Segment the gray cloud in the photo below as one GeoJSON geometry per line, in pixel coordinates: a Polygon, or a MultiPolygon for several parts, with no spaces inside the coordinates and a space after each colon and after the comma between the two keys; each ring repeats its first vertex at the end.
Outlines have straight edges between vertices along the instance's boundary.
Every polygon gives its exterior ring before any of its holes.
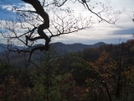
{"type": "Polygon", "coordinates": [[[119,30],[114,31],[112,34],[115,35],[130,35],[134,34],[134,27],[130,27],[132,28],[124,28],[123,30],[123,28],[119,30]]]}

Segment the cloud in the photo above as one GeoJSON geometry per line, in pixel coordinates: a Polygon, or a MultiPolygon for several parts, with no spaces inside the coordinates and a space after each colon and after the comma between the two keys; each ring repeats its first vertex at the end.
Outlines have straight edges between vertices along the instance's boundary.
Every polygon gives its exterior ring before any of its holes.
{"type": "MultiPolygon", "coordinates": [[[[131,38],[132,38],[132,33],[134,33],[134,28],[132,28],[133,24],[133,22],[131,22],[131,19],[128,13],[130,12],[128,12],[131,6],[132,9],[133,7],[133,0],[129,0],[129,3],[128,1],[124,1],[118,0],[120,1],[115,0],[111,0],[111,2],[115,8],[113,9],[121,9],[126,8],[126,9],[120,16],[119,20],[117,22],[118,25],[112,25],[104,23],[102,23],[98,24],[98,23],[93,26],[93,29],[92,29],[81,31],[77,33],[72,33],[68,35],[65,35],[53,38],[52,41],[53,42],[73,43],[78,43],[91,44],[102,41],[108,43],[117,43],[117,45],[120,41],[125,41],[131,38]],[[124,3],[121,3],[122,2],[124,3]]],[[[6,1],[15,2],[13,3],[0,4],[0,7],[4,10],[13,13],[10,13],[10,17],[12,18],[14,17],[13,14],[14,14],[12,10],[13,7],[17,7],[18,9],[25,10],[34,10],[34,8],[30,5],[26,3],[22,2],[21,3],[17,2],[19,0],[12,0],[14,1],[8,0],[6,1]]],[[[80,14],[91,17],[90,16],[92,15],[88,12],[84,13],[86,11],[85,8],[81,8],[81,5],[73,4],[72,5],[68,7],[70,7],[74,8],[76,13],[79,15],[81,11],[82,13],[80,14]]],[[[5,19],[9,15],[7,12],[7,16],[3,15],[0,16],[0,19],[5,19]]],[[[22,34],[24,32],[19,29],[16,29],[18,32],[22,34]]],[[[99,1],[97,0],[96,0],[97,2],[99,1]]],[[[52,15],[51,17],[53,18],[52,15]]],[[[103,3],[103,0],[102,1],[103,3]]]]}
{"type": "Polygon", "coordinates": [[[3,10],[12,11],[10,12],[15,12],[15,9],[27,10],[31,9],[29,10],[33,10],[33,8],[30,4],[24,3],[20,3],[16,4],[10,4],[0,5],[0,6],[3,10]]]}
{"type": "Polygon", "coordinates": [[[12,10],[14,6],[15,5],[1,5],[1,8],[9,11],[13,11],[12,10]]]}
{"type": "Polygon", "coordinates": [[[134,34],[134,27],[130,27],[132,28],[124,28],[117,30],[116,30],[111,34],[116,35],[130,35],[134,34]]]}
{"type": "MultiPolygon", "coordinates": [[[[128,35],[121,37],[123,36],[117,35],[119,36],[111,35],[112,36],[108,35],[106,36],[104,35],[103,37],[102,33],[100,36],[99,33],[97,38],[97,36],[93,36],[91,35],[95,33],[90,33],[88,36],[82,37],[79,35],[78,36],[73,34],[70,34],[57,37],[52,39],[52,43],[57,42],[62,42],[66,44],[78,43],[87,44],[94,44],[98,42],[104,42],[108,44],[114,43],[112,44],[118,44],[126,41],[132,38],[129,34],[129,37],[128,35]]],[[[81,34],[82,36],[82,33],[81,34]]]]}

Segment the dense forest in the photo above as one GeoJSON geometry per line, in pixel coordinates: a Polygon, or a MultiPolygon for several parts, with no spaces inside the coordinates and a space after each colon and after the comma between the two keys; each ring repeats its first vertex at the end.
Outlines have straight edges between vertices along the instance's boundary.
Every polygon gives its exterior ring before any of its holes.
{"type": "Polygon", "coordinates": [[[60,56],[53,50],[47,51],[49,52],[44,52],[44,55],[40,57],[40,62],[39,60],[38,66],[32,66],[26,65],[25,68],[17,68],[17,67],[4,62],[1,59],[0,64],[0,101],[133,101],[134,97],[134,41],[133,39],[117,45],[109,44],[111,45],[104,45],[97,48],[84,49],[83,51],[76,52],[70,53],[60,56]]]}

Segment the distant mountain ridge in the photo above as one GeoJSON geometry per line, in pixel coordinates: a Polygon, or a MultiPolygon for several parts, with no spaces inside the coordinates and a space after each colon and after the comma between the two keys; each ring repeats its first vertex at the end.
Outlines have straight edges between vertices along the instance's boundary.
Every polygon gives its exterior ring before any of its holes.
{"type": "Polygon", "coordinates": [[[15,48],[19,49],[23,49],[25,47],[19,46],[8,44],[0,44],[0,52],[6,51],[8,48],[16,49],[15,48]]]}
{"type": "MultiPolygon", "coordinates": [[[[59,42],[55,43],[53,43],[49,46],[53,47],[56,51],[60,51],[58,52],[65,54],[63,53],[74,52],[81,51],[86,48],[100,47],[101,46],[105,45],[107,44],[103,42],[99,42],[92,45],[87,45],[79,43],[70,44],[66,44],[59,42]]],[[[0,44],[0,52],[2,52],[8,49],[6,48],[9,47],[13,49],[14,48],[15,49],[16,48],[21,49],[25,48],[22,46],[10,45],[4,44],[0,44]]],[[[40,45],[36,45],[38,46],[42,46],[42,44],[38,44],[40,45]]],[[[28,49],[30,49],[29,47],[28,49]]]]}
{"type": "MultiPolygon", "coordinates": [[[[65,44],[58,42],[57,43],[53,43],[50,45],[50,49],[51,49],[57,52],[58,55],[63,55],[68,53],[82,51],[82,50],[96,47],[96,48],[101,46],[103,45],[107,45],[103,42],[99,42],[95,44],[91,45],[86,45],[79,43],[69,44],[65,44]]],[[[9,55],[8,58],[10,58],[10,59],[14,65],[15,64],[18,63],[18,64],[22,63],[22,59],[23,59],[25,55],[27,59],[28,57],[29,59],[29,53],[24,54],[23,52],[19,54],[16,52],[10,52],[10,54],[8,54],[9,55]],[[21,62],[20,63],[16,61],[20,60],[21,58],[21,62]]],[[[8,50],[6,48],[11,46],[9,45],[4,44],[6,45],[2,44],[0,44],[0,60],[5,61],[7,61],[7,52],[4,51],[8,50]]],[[[42,52],[39,50],[38,50],[34,52],[31,59],[35,61],[39,60],[40,56],[44,56],[44,52],[42,52]]],[[[19,49],[23,49],[24,47],[19,46],[11,45],[12,49],[18,47],[19,49]]],[[[35,47],[40,46],[43,44],[41,44],[34,46],[35,47]]],[[[32,47],[31,48],[27,48],[27,50],[30,50],[32,47]]]]}
{"type": "Polygon", "coordinates": [[[79,43],[69,44],[64,44],[59,42],[57,43],[52,44],[52,47],[55,47],[56,51],[61,54],[65,54],[71,52],[76,52],[81,51],[87,48],[96,48],[107,44],[103,42],[99,42],[95,44],[91,45],[87,45],[79,43]]]}

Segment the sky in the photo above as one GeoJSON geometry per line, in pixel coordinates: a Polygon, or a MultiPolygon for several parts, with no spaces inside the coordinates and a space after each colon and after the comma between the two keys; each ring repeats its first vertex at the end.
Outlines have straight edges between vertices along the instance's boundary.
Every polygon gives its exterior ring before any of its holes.
{"type": "MultiPolygon", "coordinates": [[[[113,10],[120,10],[121,14],[120,13],[119,18],[116,23],[117,24],[109,24],[105,22],[98,23],[94,23],[92,27],[88,29],[73,33],[67,35],[63,35],[58,37],[53,38],[52,42],[62,42],[67,44],[78,43],[89,44],[93,44],[99,42],[104,42],[110,44],[110,43],[117,44],[121,43],[133,38],[134,28],[134,22],[132,22],[132,17],[134,17],[134,10],[133,3],[134,5],[134,0],[98,0],[91,0],[91,4],[95,3],[95,1],[98,2],[110,2],[110,6],[112,6],[113,10]]],[[[23,2],[20,0],[0,0],[0,20],[13,19],[15,18],[15,16],[13,12],[12,12],[10,8],[13,6],[27,7],[24,2],[23,2]]],[[[89,12],[84,10],[85,9],[84,6],[77,4],[73,5],[68,3],[65,4],[65,5],[74,9],[77,14],[81,13],[83,15],[87,17],[90,15],[89,12]]],[[[1,44],[3,42],[1,41],[0,41],[1,44]]]]}

